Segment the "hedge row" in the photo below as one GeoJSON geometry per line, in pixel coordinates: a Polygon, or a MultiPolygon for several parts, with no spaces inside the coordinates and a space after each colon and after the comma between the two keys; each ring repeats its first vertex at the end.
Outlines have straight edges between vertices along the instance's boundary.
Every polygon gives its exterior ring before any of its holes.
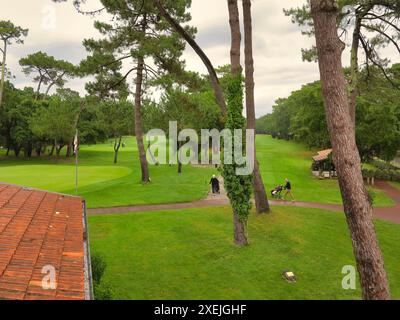
{"type": "Polygon", "coordinates": [[[384,180],[389,181],[400,182],[400,170],[387,170],[379,169],[373,170],[363,169],[365,170],[362,170],[364,178],[372,178],[372,177],[378,180],[384,180]]]}

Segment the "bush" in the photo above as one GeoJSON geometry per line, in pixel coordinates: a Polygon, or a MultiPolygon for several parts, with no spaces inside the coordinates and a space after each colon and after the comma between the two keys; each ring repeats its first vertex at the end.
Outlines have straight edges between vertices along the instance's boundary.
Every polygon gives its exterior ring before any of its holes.
{"type": "Polygon", "coordinates": [[[103,281],[103,282],[94,285],[94,292],[95,300],[113,300],[115,296],[115,293],[113,288],[111,284],[103,281]]]}
{"type": "Polygon", "coordinates": [[[379,160],[374,160],[370,163],[379,169],[385,171],[400,171],[400,169],[387,162],[386,162],[379,160]]]}
{"type": "Polygon", "coordinates": [[[387,169],[382,169],[383,167],[381,164],[381,168],[379,168],[375,170],[370,170],[366,169],[362,170],[363,177],[366,178],[372,178],[372,177],[378,180],[384,180],[389,181],[400,182],[400,170],[396,169],[396,170],[385,168],[387,169]]]}
{"type": "Polygon", "coordinates": [[[114,296],[114,291],[112,286],[110,283],[102,281],[102,278],[105,272],[107,265],[102,255],[98,254],[93,254],[91,257],[92,276],[94,296],[95,300],[112,300],[114,296]]]}
{"type": "Polygon", "coordinates": [[[106,269],[107,265],[103,257],[99,254],[95,254],[91,256],[92,277],[94,284],[100,284],[102,278],[106,269]]]}

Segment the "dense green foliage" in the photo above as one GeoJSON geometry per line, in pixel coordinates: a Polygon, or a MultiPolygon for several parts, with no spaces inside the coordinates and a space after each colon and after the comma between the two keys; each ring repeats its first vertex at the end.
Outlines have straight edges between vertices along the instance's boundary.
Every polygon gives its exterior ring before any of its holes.
{"type": "MultiPolygon", "coordinates": [[[[363,80],[360,84],[360,95],[357,100],[356,119],[356,134],[358,147],[363,160],[369,160],[375,157],[388,161],[393,159],[400,148],[400,91],[387,82],[382,73],[375,69],[362,72],[363,80]]],[[[314,147],[322,149],[330,147],[329,137],[326,122],[320,82],[318,81],[304,86],[299,90],[292,93],[288,98],[278,99],[273,107],[273,112],[257,120],[257,132],[262,133],[267,133],[282,139],[292,139],[304,143],[310,148],[314,147]]],[[[400,80],[398,73],[399,65],[394,65],[388,70],[394,78],[400,80]]]]}
{"type": "Polygon", "coordinates": [[[180,75],[185,78],[179,78],[178,84],[172,85],[171,81],[175,81],[177,77],[165,76],[154,82],[159,84],[163,83],[164,91],[158,103],[154,101],[146,103],[143,107],[143,128],[147,131],[154,128],[158,128],[164,130],[168,135],[169,121],[177,121],[178,131],[185,129],[192,129],[196,131],[199,136],[201,136],[201,129],[211,129],[215,128],[219,129],[223,129],[222,116],[221,112],[215,101],[214,94],[209,84],[207,77],[194,73],[185,72],[180,75]]]}
{"type": "MultiPolygon", "coordinates": [[[[355,36],[360,39],[357,51],[363,49],[365,54],[366,65],[373,65],[378,66],[383,69],[387,65],[388,59],[381,56],[379,49],[386,48],[390,46],[394,46],[395,50],[398,48],[397,44],[400,34],[400,26],[399,22],[400,12],[400,4],[398,0],[338,0],[336,3],[339,9],[338,21],[337,22],[342,40],[347,43],[353,41],[355,36]]],[[[308,0],[301,6],[284,10],[285,15],[291,17],[292,23],[296,24],[302,28],[302,34],[312,38],[315,35],[314,24],[311,13],[310,1],[308,0]]],[[[316,46],[311,48],[302,48],[302,55],[304,61],[313,61],[317,60],[316,46]]],[[[352,51],[351,55],[352,63],[354,63],[354,47],[348,45],[348,49],[352,51]]]]}
{"type": "Polygon", "coordinates": [[[262,118],[257,121],[257,129],[258,133],[266,133],[270,134],[274,137],[285,139],[292,139],[304,143],[310,147],[328,147],[330,143],[326,124],[324,107],[322,97],[321,86],[319,82],[316,82],[303,86],[302,89],[294,92],[287,99],[278,99],[273,107],[273,113],[262,118]]]}
{"type": "Polygon", "coordinates": [[[28,33],[28,29],[23,29],[22,27],[14,25],[11,21],[7,20],[8,21],[2,20],[0,22],[0,71],[0,107],[2,106],[4,90],[5,83],[6,77],[11,75],[11,71],[7,69],[6,62],[7,64],[7,51],[8,47],[14,43],[21,44],[24,42],[24,37],[26,37],[28,33]]]}
{"type": "MultiPolygon", "coordinates": [[[[252,182],[252,175],[239,175],[236,170],[244,165],[238,165],[234,159],[232,164],[223,163],[221,171],[224,181],[225,188],[233,209],[241,221],[246,221],[251,208],[252,182]]],[[[243,112],[243,91],[242,76],[240,75],[231,77],[228,87],[227,103],[228,109],[227,119],[225,124],[225,128],[231,130],[233,138],[235,136],[234,129],[242,129],[242,137],[244,141],[246,136],[245,131],[246,125],[246,121],[242,114],[243,112]]],[[[242,153],[246,151],[246,143],[241,143],[242,150],[238,150],[242,153]]],[[[235,141],[231,144],[235,147],[235,141]]]]}
{"type": "Polygon", "coordinates": [[[67,61],[61,60],[54,59],[54,57],[40,51],[36,53],[31,54],[24,58],[20,59],[19,63],[23,68],[23,72],[27,75],[32,75],[34,83],[37,83],[36,95],[39,99],[42,87],[47,86],[45,93],[46,97],[53,86],[62,87],[65,85],[67,77],[72,77],[78,73],[78,69],[74,65],[67,61]]]}
{"type": "Polygon", "coordinates": [[[4,100],[3,105],[0,109],[0,145],[7,150],[7,156],[11,150],[18,157],[22,150],[25,157],[46,154],[52,155],[56,150],[56,155],[60,155],[61,150],[67,146],[67,156],[72,155],[71,149],[76,130],[80,130],[80,143],[98,143],[103,142],[110,138],[115,138],[132,134],[133,130],[133,107],[131,102],[122,100],[118,102],[108,101],[103,102],[95,100],[81,98],[79,94],[68,89],[58,89],[56,93],[41,100],[38,100],[32,88],[18,89],[8,82],[6,82],[4,93],[4,100]]]}
{"type": "Polygon", "coordinates": [[[14,25],[10,20],[4,20],[0,21],[0,40],[7,43],[8,45],[13,43],[14,42],[18,44],[22,44],[24,41],[24,37],[26,37],[28,33],[28,29],[25,29],[19,26],[14,25]]]}
{"type": "MultiPolygon", "coordinates": [[[[152,1],[133,0],[125,1],[118,1],[102,0],[101,3],[104,9],[112,18],[107,21],[95,21],[94,27],[101,35],[101,39],[85,39],[83,43],[90,55],[80,65],[82,73],[96,76],[95,80],[86,84],[86,88],[89,93],[102,99],[124,97],[130,93],[138,94],[135,81],[131,81],[130,75],[144,74],[144,78],[140,88],[141,92],[147,93],[154,80],[167,74],[180,74],[184,68],[184,62],[180,58],[185,47],[185,43],[176,32],[170,32],[170,26],[159,14],[158,9],[154,7],[152,1]],[[124,62],[130,62],[129,67],[125,68],[124,62]]],[[[189,22],[191,17],[187,10],[192,2],[188,0],[169,1],[165,4],[178,22],[183,23],[189,22]]],[[[193,34],[196,29],[187,27],[188,31],[193,34]]],[[[77,0],[75,4],[85,3],[85,1],[77,0]]],[[[139,100],[145,100],[141,93],[139,100]]]]}
{"type": "Polygon", "coordinates": [[[400,182],[400,168],[389,163],[378,160],[374,160],[365,168],[363,169],[363,173],[364,177],[373,178],[381,180],[386,180],[396,182],[400,182]]]}
{"type": "Polygon", "coordinates": [[[361,75],[360,89],[361,95],[357,100],[356,125],[356,130],[357,144],[361,154],[364,159],[370,159],[374,157],[378,157],[386,161],[392,161],[400,147],[400,64],[396,64],[386,71],[387,73],[399,87],[395,88],[389,83],[382,73],[375,70],[373,68],[368,71],[366,69],[361,75]]]}

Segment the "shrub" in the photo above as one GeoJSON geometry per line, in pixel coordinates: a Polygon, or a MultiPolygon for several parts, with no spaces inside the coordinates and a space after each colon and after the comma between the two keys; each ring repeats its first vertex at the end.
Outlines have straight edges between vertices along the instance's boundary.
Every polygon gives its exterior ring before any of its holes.
{"type": "Polygon", "coordinates": [[[379,169],[381,170],[388,171],[400,171],[399,168],[398,168],[387,162],[386,162],[379,160],[374,160],[370,163],[379,169]]]}
{"type": "Polygon", "coordinates": [[[101,280],[105,272],[107,265],[102,255],[98,254],[93,254],[91,257],[92,276],[93,282],[93,286],[94,296],[95,300],[112,300],[114,297],[114,290],[111,284],[101,280]]]}
{"type": "Polygon", "coordinates": [[[113,287],[110,283],[106,282],[103,281],[103,282],[94,285],[94,292],[95,300],[113,300],[115,296],[115,293],[113,287]]]}
{"type": "Polygon", "coordinates": [[[94,284],[100,284],[102,278],[106,269],[107,265],[102,255],[98,254],[93,254],[91,257],[92,277],[94,284]]]}
{"type": "Polygon", "coordinates": [[[400,182],[400,170],[396,169],[397,170],[389,169],[383,169],[377,168],[379,169],[373,170],[363,169],[362,172],[364,178],[369,178],[374,177],[375,179],[382,180],[400,182]]]}

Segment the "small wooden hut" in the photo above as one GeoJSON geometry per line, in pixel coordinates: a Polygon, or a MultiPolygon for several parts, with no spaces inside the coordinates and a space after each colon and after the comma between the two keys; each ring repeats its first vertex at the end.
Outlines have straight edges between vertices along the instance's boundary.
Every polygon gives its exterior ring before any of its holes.
{"type": "Polygon", "coordinates": [[[332,160],[332,149],[325,149],[327,150],[318,151],[317,155],[313,156],[313,160],[312,169],[313,175],[319,178],[324,179],[329,179],[337,177],[337,173],[332,160]]]}

